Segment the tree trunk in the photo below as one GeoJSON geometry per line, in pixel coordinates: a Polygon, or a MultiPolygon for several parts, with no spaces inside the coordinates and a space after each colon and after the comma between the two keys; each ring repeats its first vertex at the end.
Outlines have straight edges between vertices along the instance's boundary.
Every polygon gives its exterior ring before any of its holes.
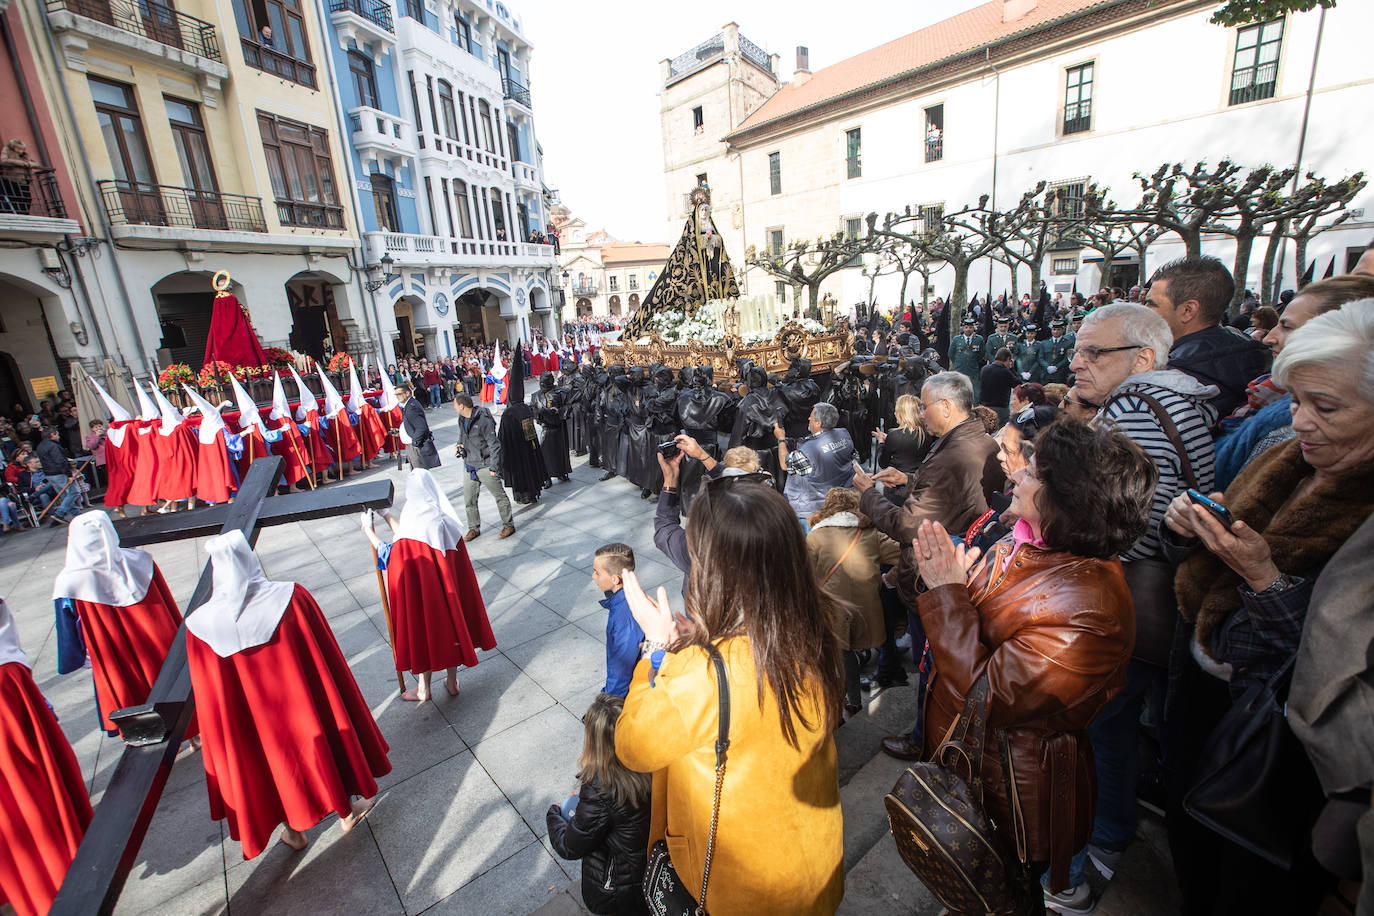
{"type": "Polygon", "coordinates": [[[1043,259],[1038,259],[1030,263],[1030,273],[1031,285],[1030,292],[1033,300],[1038,301],[1042,282],[1043,259]]]}
{"type": "Polygon", "coordinates": [[[1303,280],[1306,270],[1306,253],[1309,237],[1304,235],[1294,237],[1295,247],[1295,267],[1294,290],[1300,290],[1303,285],[1303,280]]]}
{"type": "Polygon", "coordinates": [[[1275,225],[1269,236],[1264,259],[1262,272],[1260,302],[1266,306],[1273,306],[1275,301],[1275,272],[1274,267],[1278,252],[1287,229],[1288,220],[1279,220],[1275,225]]]}
{"type": "Polygon", "coordinates": [[[1227,310],[1227,318],[1233,318],[1238,312],[1239,305],[1244,299],[1245,288],[1248,266],[1256,234],[1254,228],[1236,235],[1236,251],[1232,274],[1235,286],[1232,300],[1227,310]]]}
{"type": "Polygon", "coordinates": [[[955,263],[951,262],[955,273],[953,289],[946,307],[950,312],[950,319],[951,336],[958,331],[962,323],[963,315],[968,303],[968,278],[971,267],[971,262],[963,261],[955,263]]]}
{"type": "Polygon", "coordinates": [[[1200,228],[1190,228],[1183,231],[1178,231],[1177,233],[1185,244],[1185,254],[1187,258],[1193,259],[1201,257],[1201,235],[1202,233],[1200,228]]]}
{"type": "Polygon", "coordinates": [[[792,283],[793,297],[791,313],[793,316],[801,314],[801,303],[803,284],[799,282],[792,283]]]}
{"type": "Polygon", "coordinates": [[[1019,262],[1014,259],[1010,259],[1009,265],[1011,277],[1010,290],[1010,301],[1008,304],[1014,308],[1019,299],[1018,279],[1019,269],[1019,262]]]}
{"type": "Polygon", "coordinates": [[[813,320],[820,321],[820,312],[818,302],[820,281],[816,281],[808,285],[808,306],[807,315],[813,320]]]}
{"type": "Polygon", "coordinates": [[[902,272],[902,280],[899,295],[899,301],[904,302],[910,275],[910,271],[904,270],[902,272]]]}

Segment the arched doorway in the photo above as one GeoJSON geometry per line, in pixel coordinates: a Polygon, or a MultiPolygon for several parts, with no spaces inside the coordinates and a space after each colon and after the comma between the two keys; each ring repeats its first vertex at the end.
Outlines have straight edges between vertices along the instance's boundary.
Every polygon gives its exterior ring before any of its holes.
{"type": "MultiPolygon", "coordinates": [[[[165,366],[174,363],[183,363],[198,371],[202,367],[213,309],[214,293],[211,283],[212,273],[207,271],[183,271],[165,276],[151,287],[160,326],[160,335],[157,344],[159,365],[165,366]]],[[[230,290],[242,304],[245,300],[243,287],[236,281],[231,283],[230,290]]]]}
{"type": "Polygon", "coordinates": [[[613,316],[619,316],[622,314],[621,307],[621,301],[619,295],[611,295],[608,301],[609,314],[613,316]]]}
{"type": "Polygon", "coordinates": [[[581,298],[576,301],[576,314],[578,318],[591,317],[593,310],[591,301],[587,298],[581,298]]]}
{"type": "Polygon", "coordinates": [[[415,311],[423,308],[423,304],[418,298],[411,296],[403,296],[394,303],[393,308],[398,335],[394,348],[397,356],[425,356],[424,338],[415,332],[415,311]]]}
{"type": "Polygon", "coordinates": [[[628,298],[628,303],[629,314],[633,315],[638,310],[640,299],[638,293],[631,293],[628,298]]]}
{"type": "Polygon", "coordinates": [[[50,307],[55,315],[61,315],[60,304],[52,292],[20,278],[0,273],[0,409],[8,414],[15,403],[21,404],[27,412],[37,406],[34,383],[41,383],[52,377],[59,389],[68,387],[66,372],[67,360],[58,358],[48,317],[50,307]]]}
{"type": "Polygon", "coordinates": [[[345,282],[334,275],[321,271],[306,271],[294,275],[285,284],[286,298],[292,317],[292,327],[289,337],[289,344],[292,349],[309,355],[323,364],[329,354],[346,351],[349,344],[349,335],[339,317],[335,289],[345,282]]]}

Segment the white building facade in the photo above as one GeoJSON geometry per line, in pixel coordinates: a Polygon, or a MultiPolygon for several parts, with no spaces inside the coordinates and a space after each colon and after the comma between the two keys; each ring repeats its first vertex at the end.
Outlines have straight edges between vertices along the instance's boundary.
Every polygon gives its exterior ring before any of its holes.
{"type": "Polygon", "coordinates": [[[556,264],[552,245],[530,242],[531,233],[543,234],[549,223],[549,193],[543,183],[542,154],[535,132],[528,77],[531,48],[514,13],[495,0],[394,0],[331,0],[341,104],[351,133],[353,178],[361,212],[363,255],[373,271],[380,311],[395,319],[394,350],[436,357],[454,355],[465,340],[530,341],[536,329],[551,335],[555,328],[556,264]]]}
{"type": "MultiPolygon", "coordinates": [[[[1208,22],[1216,2],[1120,0],[1047,3],[1028,0],[994,1],[811,74],[804,68],[722,137],[715,156],[693,164],[710,175],[714,197],[741,201],[740,219],[720,228],[737,265],[750,244],[760,249],[844,231],[861,232],[866,214],[932,207],[951,212],[990,194],[992,206],[1010,207],[1039,181],[1065,186],[1070,197],[1093,181],[1124,207],[1140,199],[1135,172],[1150,174],[1163,162],[1293,165],[1334,181],[1365,168],[1373,128],[1360,113],[1374,109],[1374,71],[1364,63],[1363,38],[1374,26],[1374,5],[1354,4],[1231,29],[1208,22]]],[[[1145,281],[1136,255],[1123,256],[1105,270],[1094,251],[1053,251],[1042,272],[1052,291],[1145,281]]],[[[1308,259],[1342,274],[1374,234],[1374,191],[1366,187],[1350,205],[1350,219],[1311,240],[1308,259]]],[[[845,305],[869,299],[870,278],[856,268],[831,276],[822,287],[845,305]]],[[[969,290],[1001,292],[1012,286],[1009,268],[991,261],[974,268],[969,290]]],[[[1144,274],[1183,252],[1182,241],[1168,233],[1148,250],[1144,274]]],[[[1206,237],[1202,249],[1230,264],[1235,244],[1224,237],[1206,237]]],[[[900,275],[876,280],[875,300],[889,305],[897,300],[900,275]]],[[[744,271],[750,294],[773,292],[776,280],[759,270],[744,271]]],[[[1249,274],[1236,282],[1259,290],[1264,240],[1252,254],[1249,274]]],[[[935,292],[948,294],[953,272],[943,267],[930,278],[935,292]]],[[[1290,242],[1281,287],[1297,285],[1290,242]]],[[[667,170],[668,193],[680,191],[681,174],[667,170]]],[[[919,279],[914,277],[906,298],[920,300],[919,279]]],[[[1022,265],[1019,278],[1024,292],[1030,272],[1022,265]]],[[[665,141],[678,126],[664,121],[665,141]]]]}

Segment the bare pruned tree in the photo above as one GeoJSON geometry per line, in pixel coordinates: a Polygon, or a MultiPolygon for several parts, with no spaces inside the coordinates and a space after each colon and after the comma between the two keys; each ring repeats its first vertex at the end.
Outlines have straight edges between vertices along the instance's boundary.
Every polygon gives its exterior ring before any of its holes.
{"type": "Polygon", "coordinates": [[[861,266],[863,254],[870,250],[873,241],[867,236],[849,237],[841,230],[826,238],[818,238],[814,241],[796,240],[790,242],[780,251],[765,250],[761,252],[753,245],[746,251],[746,265],[760,269],[786,282],[796,290],[807,289],[808,316],[815,320],[820,320],[819,289],[826,278],[840,271],[861,266]]]}

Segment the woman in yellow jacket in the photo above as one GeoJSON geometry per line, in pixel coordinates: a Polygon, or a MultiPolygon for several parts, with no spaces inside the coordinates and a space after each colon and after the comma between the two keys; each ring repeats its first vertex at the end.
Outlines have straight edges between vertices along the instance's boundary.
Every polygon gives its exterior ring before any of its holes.
{"type": "Polygon", "coordinates": [[[686,595],[687,617],[673,615],[664,589],[651,601],[630,572],[624,577],[628,603],[645,633],[646,656],[638,663],[616,731],[616,753],[629,769],[654,773],[649,844],[665,840],[675,871],[695,899],[701,890],[715,789],[715,747],[719,724],[716,674],[704,646],[714,644],[724,659],[730,694],[730,731],[706,904],[711,916],[833,914],[843,897],[842,817],[833,729],[840,721],[844,674],[840,648],[792,508],[776,491],[751,479],[738,477],[713,480],[692,506],[685,534],[692,563],[686,595]]]}

